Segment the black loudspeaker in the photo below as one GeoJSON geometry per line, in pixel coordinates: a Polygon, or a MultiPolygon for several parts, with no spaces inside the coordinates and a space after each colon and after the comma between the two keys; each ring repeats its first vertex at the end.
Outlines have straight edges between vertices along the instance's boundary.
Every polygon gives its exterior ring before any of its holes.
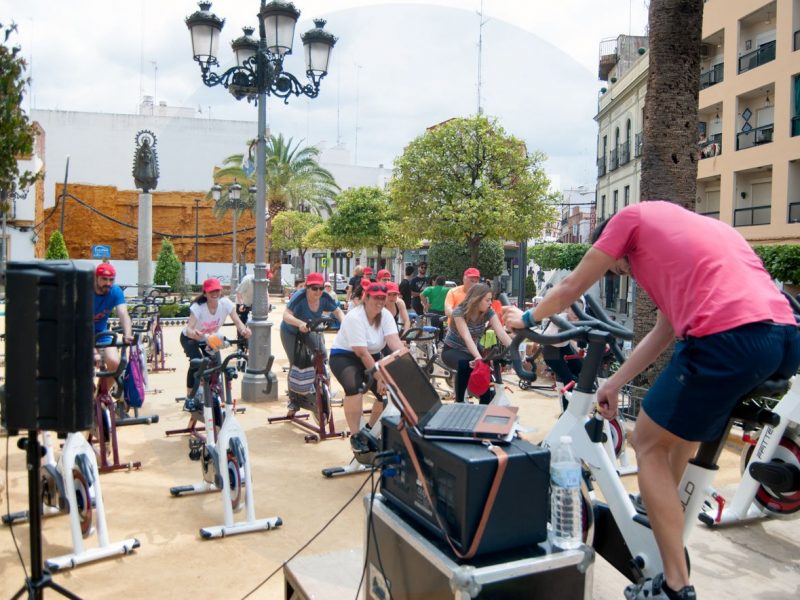
{"type": "Polygon", "coordinates": [[[64,433],[89,429],[93,421],[94,331],[93,319],[94,275],[90,268],[76,266],[70,261],[9,262],[6,275],[6,379],[3,423],[10,431],[44,429],[64,433]]]}

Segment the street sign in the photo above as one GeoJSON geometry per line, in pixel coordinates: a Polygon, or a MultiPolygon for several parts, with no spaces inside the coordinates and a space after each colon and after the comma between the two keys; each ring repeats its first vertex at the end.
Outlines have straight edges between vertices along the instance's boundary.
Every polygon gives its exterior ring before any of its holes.
{"type": "Polygon", "coordinates": [[[96,259],[111,258],[111,247],[108,245],[92,245],[92,257],[96,259]]]}
{"type": "Polygon", "coordinates": [[[322,257],[321,259],[320,257],[320,266],[323,268],[327,267],[327,262],[328,262],[326,257],[322,257]]]}

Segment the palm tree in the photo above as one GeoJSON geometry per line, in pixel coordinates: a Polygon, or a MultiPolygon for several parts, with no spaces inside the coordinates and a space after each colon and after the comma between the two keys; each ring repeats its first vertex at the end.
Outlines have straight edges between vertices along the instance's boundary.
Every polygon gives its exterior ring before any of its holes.
{"type": "MultiPolygon", "coordinates": [[[[693,210],[696,196],[698,121],[697,113],[699,92],[700,50],[703,8],[703,0],[651,0],[649,8],[649,47],[650,59],[644,113],[642,171],[640,185],[642,200],[666,199],[693,210]]],[[[655,326],[656,308],[651,299],[637,287],[634,320],[637,343],[655,326]]],[[[642,373],[637,381],[641,385],[650,386],[669,359],[669,353],[664,353],[651,368],[642,373]]]]}
{"type": "MultiPolygon", "coordinates": [[[[332,205],[340,189],[331,173],[318,164],[319,149],[312,146],[301,147],[301,142],[293,143],[293,138],[286,139],[281,135],[268,137],[266,147],[265,174],[268,210],[267,239],[270,266],[273,272],[278,272],[280,260],[278,253],[272,251],[271,234],[272,217],[285,210],[307,210],[323,217],[332,213],[332,205]]],[[[241,203],[252,210],[255,205],[255,196],[248,193],[245,201],[245,191],[255,184],[255,141],[251,141],[247,157],[243,154],[230,155],[223,162],[223,167],[214,172],[214,182],[231,184],[235,178],[243,186],[241,203]]],[[[232,207],[227,199],[227,187],[224,186],[223,195],[214,212],[219,219],[232,207]]],[[[272,280],[279,286],[279,277],[272,280]]]]}

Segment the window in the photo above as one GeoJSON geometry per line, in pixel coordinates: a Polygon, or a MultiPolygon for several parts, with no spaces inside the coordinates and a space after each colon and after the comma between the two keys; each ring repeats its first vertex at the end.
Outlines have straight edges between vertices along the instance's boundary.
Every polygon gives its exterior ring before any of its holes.
{"type": "Polygon", "coordinates": [[[605,220],[606,216],[606,196],[602,194],[601,199],[601,203],[600,218],[605,220]]]}
{"type": "Polygon", "coordinates": [[[624,208],[628,206],[630,202],[630,186],[625,186],[624,189],[624,195],[623,202],[624,208]]]}
{"type": "Polygon", "coordinates": [[[614,190],[613,193],[613,214],[617,213],[619,208],[618,205],[618,190],[614,190]]]}

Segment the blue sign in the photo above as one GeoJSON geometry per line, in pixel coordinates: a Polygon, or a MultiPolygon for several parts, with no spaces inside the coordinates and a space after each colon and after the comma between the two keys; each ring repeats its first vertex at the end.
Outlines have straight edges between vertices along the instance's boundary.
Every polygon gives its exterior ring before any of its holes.
{"type": "Polygon", "coordinates": [[[108,245],[92,245],[92,257],[98,259],[106,258],[110,258],[111,254],[111,247],[108,245]]]}

